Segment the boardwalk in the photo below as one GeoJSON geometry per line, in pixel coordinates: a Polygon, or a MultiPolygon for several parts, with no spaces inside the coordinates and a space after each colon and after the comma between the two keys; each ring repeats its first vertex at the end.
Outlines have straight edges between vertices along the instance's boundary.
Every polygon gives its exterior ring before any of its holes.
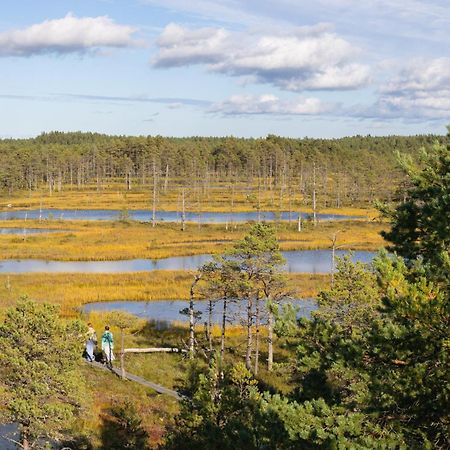
{"type": "MultiPolygon", "coordinates": [[[[126,379],[137,383],[144,386],[152,389],[158,393],[168,395],[178,400],[182,400],[184,396],[182,396],[175,391],[167,388],[158,384],[154,383],[136,375],[126,372],[125,377],[126,379]]],[[[112,371],[104,365],[97,362],[91,362],[93,363],[88,363],[89,365],[99,369],[107,371],[112,371]]],[[[121,375],[120,369],[116,368],[112,368],[112,370],[116,375],[120,377],[121,375]]]]}

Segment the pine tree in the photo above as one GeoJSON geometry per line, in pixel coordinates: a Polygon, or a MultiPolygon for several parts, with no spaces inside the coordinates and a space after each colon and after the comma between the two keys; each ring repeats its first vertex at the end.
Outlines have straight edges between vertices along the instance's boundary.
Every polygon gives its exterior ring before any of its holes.
{"type": "Polygon", "coordinates": [[[42,438],[58,439],[68,427],[80,409],[83,390],[83,385],[79,371],[80,358],[84,337],[84,326],[78,321],[65,322],[60,319],[55,306],[47,304],[38,304],[23,298],[14,308],[8,310],[4,322],[0,324],[0,382],[3,386],[6,397],[4,401],[7,419],[19,425],[21,445],[24,450],[30,449],[42,438]]]}
{"type": "MultiPolygon", "coordinates": [[[[409,178],[411,184],[406,193],[405,201],[394,209],[390,209],[385,206],[380,208],[391,221],[391,230],[381,234],[393,244],[389,248],[410,261],[421,257],[433,270],[428,273],[436,278],[445,276],[450,270],[450,143],[446,144],[435,144],[432,150],[422,152],[420,165],[414,164],[410,157],[399,155],[401,166],[409,178]]],[[[447,140],[450,141],[450,127],[447,140]]]]}

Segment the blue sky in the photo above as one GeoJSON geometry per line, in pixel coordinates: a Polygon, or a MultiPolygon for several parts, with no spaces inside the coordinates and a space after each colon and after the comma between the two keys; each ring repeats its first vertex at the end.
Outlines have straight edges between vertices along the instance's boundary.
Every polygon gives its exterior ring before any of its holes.
{"type": "Polygon", "coordinates": [[[295,137],[336,137],[359,134],[385,135],[390,134],[444,133],[450,118],[450,10],[447,0],[247,0],[16,0],[0,2],[0,137],[27,137],[51,130],[97,131],[111,134],[184,136],[205,135],[265,136],[271,134],[295,137]]]}

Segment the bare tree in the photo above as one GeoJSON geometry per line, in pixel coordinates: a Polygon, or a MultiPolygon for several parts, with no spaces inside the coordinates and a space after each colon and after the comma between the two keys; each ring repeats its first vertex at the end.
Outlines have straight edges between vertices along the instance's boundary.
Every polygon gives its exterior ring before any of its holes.
{"type": "Polygon", "coordinates": [[[153,161],[153,186],[152,207],[152,227],[156,227],[156,210],[157,196],[158,180],[156,166],[156,162],[154,158],[153,161]]]}
{"type": "Polygon", "coordinates": [[[195,321],[194,306],[195,292],[195,288],[202,276],[201,274],[196,274],[193,282],[190,289],[189,313],[189,353],[191,360],[194,356],[195,348],[195,321]]]}

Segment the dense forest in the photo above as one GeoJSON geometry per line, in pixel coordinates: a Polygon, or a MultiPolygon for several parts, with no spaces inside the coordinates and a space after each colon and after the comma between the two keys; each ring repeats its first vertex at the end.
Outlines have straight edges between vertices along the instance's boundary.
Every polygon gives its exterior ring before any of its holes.
{"type": "Polygon", "coordinates": [[[391,200],[405,180],[396,162],[395,153],[416,154],[422,147],[429,148],[437,141],[443,142],[445,136],[423,135],[406,137],[396,136],[381,137],[359,136],[336,139],[290,139],[270,135],[263,139],[254,139],[199,137],[184,138],[111,136],[94,133],[72,133],[50,132],[32,139],[0,141],[0,189],[7,196],[22,190],[47,189],[49,193],[68,189],[81,190],[88,186],[103,190],[111,183],[121,183],[124,190],[151,189],[155,187],[164,193],[173,188],[202,189],[206,191],[222,182],[231,187],[239,184],[256,198],[260,192],[276,190],[278,198],[290,199],[300,195],[304,205],[312,205],[316,194],[321,197],[324,207],[360,206],[366,205],[376,199],[391,200]]]}

